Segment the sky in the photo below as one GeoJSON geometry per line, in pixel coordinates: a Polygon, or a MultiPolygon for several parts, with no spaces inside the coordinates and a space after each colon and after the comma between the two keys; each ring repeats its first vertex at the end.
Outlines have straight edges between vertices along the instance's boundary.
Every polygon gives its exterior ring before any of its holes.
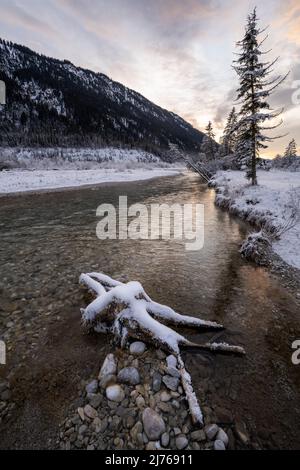
{"type": "Polygon", "coordinates": [[[242,38],[247,15],[256,4],[262,27],[269,26],[268,32],[269,36],[264,45],[266,50],[272,49],[268,58],[279,57],[274,74],[290,72],[289,77],[271,99],[272,106],[285,108],[283,115],[283,126],[276,132],[286,136],[275,141],[263,155],[271,157],[282,152],[291,139],[295,138],[300,149],[300,0],[294,0],[79,0],[0,0],[0,37],[29,47],[41,53],[60,59],[68,59],[76,65],[103,73],[140,93],[157,104],[180,115],[198,129],[203,130],[210,119],[214,123],[217,139],[221,136],[228,113],[235,103],[238,80],[232,66],[237,41],[242,38]]]}

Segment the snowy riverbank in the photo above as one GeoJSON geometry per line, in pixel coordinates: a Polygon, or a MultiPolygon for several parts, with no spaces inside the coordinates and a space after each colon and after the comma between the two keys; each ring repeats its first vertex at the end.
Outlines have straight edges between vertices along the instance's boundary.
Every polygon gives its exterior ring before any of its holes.
{"type": "Polygon", "coordinates": [[[263,171],[258,171],[258,179],[259,185],[255,187],[250,186],[244,176],[243,172],[235,171],[219,172],[214,179],[214,184],[217,190],[216,203],[220,206],[239,216],[245,220],[258,227],[266,226],[271,231],[275,230],[281,232],[280,238],[273,243],[273,249],[285,262],[294,267],[300,269],[300,173],[296,172],[278,171],[274,170],[269,172],[263,171]],[[283,228],[292,225],[288,231],[283,228]]]}
{"type": "Polygon", "coordinates": [[[137,181],[178,174],[185,169],[182,167],[175,168],[170,166],[169,168],[154,168],[121,171],[110,169],[72,170],[58,169],[60,170],[18,170],[4,171],[0,172],[0,195],[31,191],[36,191],[68,188],[75,187],[80,187],[90,185],[97,185],[105,183],[137,181]]]}

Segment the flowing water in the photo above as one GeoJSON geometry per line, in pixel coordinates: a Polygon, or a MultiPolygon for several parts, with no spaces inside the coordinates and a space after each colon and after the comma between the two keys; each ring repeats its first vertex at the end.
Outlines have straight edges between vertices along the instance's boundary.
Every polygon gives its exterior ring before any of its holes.
{"type": "MultiPolygon", "coordinates": [[[[9,420],[0,425],[0,447],[5,448],[53,448],[58,424],[77,395],[81,382],[96,374],[108,349],[107,339],[102,336],[87,336],[80,327],[80,307],[84,306],[84,296],[77,286],[80,272],[102,271],[113,277],[140,281],[149,295],[159,302],[169,305],[181,312],[223,323],[227,330],[217,339],[245,346],[247,358],[202,355],[194,352],[185,353],[185,358],[201,402],[213,408],[213,412],[232,415],[233,420],[245,423],[252,440],[264,448],[300,448],[300,368],[291,363],[291,343],[300,337],[299,302],[269,271],[243,261],[237,251],[249,228],[242,223],[214,206],[214,191],[201,184],[195,175],[183,175],[140,182],[116,184],[76,190],[0,198],[0,337],[7,342],[8,365],[0,369],[0,376],[9,378],[15,407],[9,420]],[[186,251],[184,241],[146,240],[99,241],[96,237],[96,208],[102,203],[111,203],[117,206],[119,195],[128,195],[128,204],[137,203],[203,203],[205,207],[205,243],[202,251],[186,251]]],[[[192,340],[204,341],[197,333],[192,340]]]]}

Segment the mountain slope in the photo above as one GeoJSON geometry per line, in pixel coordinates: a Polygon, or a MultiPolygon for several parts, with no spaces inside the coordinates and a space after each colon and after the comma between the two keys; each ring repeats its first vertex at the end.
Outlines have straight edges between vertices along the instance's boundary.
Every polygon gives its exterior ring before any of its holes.
{"type": "Polygon", "coordinates": [[[160,150],[168,147],[169,142],[177,143],[181,148],[191,151],[198,151],[204,135],[178,116],[157,106],[139,94],[110,79],[104,75],[76,67],[68,61],[61,61],[38,54],[25,47],[0,40],[0,80],[5,81],[7,89],[7,106],[0,108],[0,145],[39,145],[43,146],[64,145],[84,146],[93,145],[110,145],[118,143],[135,147],[142,147],[148,150],[160,150]]]}

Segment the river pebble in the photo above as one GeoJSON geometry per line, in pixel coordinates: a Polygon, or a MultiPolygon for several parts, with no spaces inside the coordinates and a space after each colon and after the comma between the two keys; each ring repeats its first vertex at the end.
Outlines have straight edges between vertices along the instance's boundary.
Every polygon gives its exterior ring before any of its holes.
{"type": "Polygon", "coordinates": [[[140,382],[140,376],[139,372],[136,368],[132,367],[128,367],[121,370],[120,371],[117,378],[120,383],[132,385],[138,385],[140,382]]]}
{"type": "Polygon", "coordinates": [[[135,342],[130,345],[130,353],[134,355],[138,355],[138,356],[143,354],[146,350],[146,345],[142,342],[135,342]]]}
{"type": "Polygon", "coordinates": [[[106,395],[109,401],[116,402],[118,403],[123,401],[125,397],[125,394],[121,386],[117,385],[112,385],[106,388],[106,395]]]}

